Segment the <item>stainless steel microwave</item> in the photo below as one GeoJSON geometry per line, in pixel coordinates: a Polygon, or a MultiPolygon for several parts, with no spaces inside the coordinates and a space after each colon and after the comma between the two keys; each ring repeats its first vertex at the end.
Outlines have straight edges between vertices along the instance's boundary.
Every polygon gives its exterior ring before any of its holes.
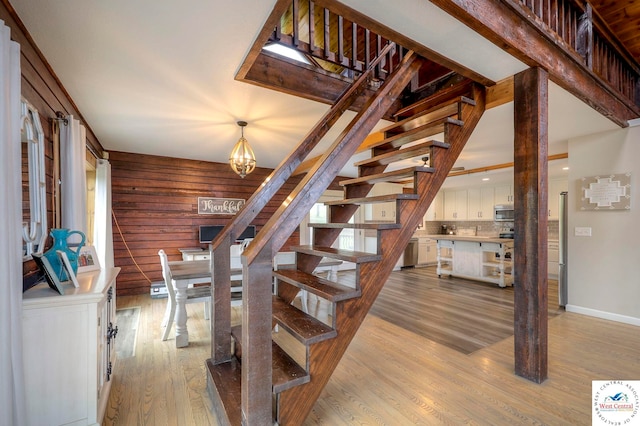
{"type": "Polygon", "coordinates": [[[511,204],[505,204],[503,205],[494,205],[494,221],[499,222],[514,222],[514,206],[511,204]]]}

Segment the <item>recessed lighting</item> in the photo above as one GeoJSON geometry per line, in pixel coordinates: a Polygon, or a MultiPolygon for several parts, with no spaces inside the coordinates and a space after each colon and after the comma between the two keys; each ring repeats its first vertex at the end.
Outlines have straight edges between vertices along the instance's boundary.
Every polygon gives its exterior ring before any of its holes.
{"type": "Polygon", "coordinates": [[[564,171],[569,170],[569,167],[567,166],[565,167],[563,167],[562,170],[566,170],[564,171]]]}
{"type": "Polygon", "coordinates": [[[482,181],[488,181],[491,179],[487,177],[484,178],[482,178],[482,181]]]}

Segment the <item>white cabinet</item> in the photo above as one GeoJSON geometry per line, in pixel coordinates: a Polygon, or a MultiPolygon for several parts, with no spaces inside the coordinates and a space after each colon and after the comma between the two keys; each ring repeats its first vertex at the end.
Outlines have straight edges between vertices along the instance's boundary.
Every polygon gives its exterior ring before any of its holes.
{"type": "Polygon", "coordinates": [[[443,199],[443,195],[442,191],[439,191],[429,207],[424,217],[424,221],[440,221],[444,219],[443,199]]]}
{"type": "Polygon", "coordinates": [[[117,330],[115,323],[115,280],[121,268],[110,269],[78,274],[79,289],[65,283],[65,294],[61,295],[53,291],[44,283],[29,289],[23,296],[23,344],[27,414],[27,425],[93,425],[101,423],[109,396],[112,370],[115,362],[115,348],[114,341],[117,330]]]}
{"type": "Polygon", "coordinates": [[[467,211],[468,207],[467,200],[467,190],[451,190],[449,191],[444,191],[444,196],[443,200],[444,206],[444,220],[467,220],[467,211]]]}
{"type": "Polygon", "coordinates": [[[514,202],[513,185],[509,184],[504,185],[499,185],[494,188],[494,194],[495,204],[511,204],[514,202]]]}
{"type": "Polygon", "coordinates": [[[436,240],[424,237],[418,237],[418,265],[423,266],[432,265],[437,263],[437,257],[436,240]]]}
{"type": "MultiPolygon", "coordinates": [[[[385,202],[383,203],[374,203],[365,205],[365,220],[378,221],[396,221],[396,206],[395,202],[385,202]]],[[[374,185],[368,196],[373,197],[373,196],[403,193],[402,185],[382,182],[374,185]]]]}
{"type": "Polygon", "coordinates": [[[548,199],[549,219],[555,220],[559,220],[559,197],[561,192],[568,190],[568,184],[567,180],[553,180],[549,181],[548,188],[548,199]]]}
{"type": "Polygon", "coordinates": [[[493,220],[494,196],[494,187],[482,187],[480,188],[471,188],[467,190],[468,210],[467,220],[493,220]]]}

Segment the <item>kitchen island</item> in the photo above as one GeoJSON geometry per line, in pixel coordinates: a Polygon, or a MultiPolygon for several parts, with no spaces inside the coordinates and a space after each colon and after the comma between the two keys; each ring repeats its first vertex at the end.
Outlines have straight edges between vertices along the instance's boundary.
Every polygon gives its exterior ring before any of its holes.
{"type": "Polygon", "coordinates": [[[444,235],[430,236],[437,241],[437,276],[447,275],[494,283],[502,287],[513,285],[511,258],[513,251],[513,239],[470,236],[444,235]]]}

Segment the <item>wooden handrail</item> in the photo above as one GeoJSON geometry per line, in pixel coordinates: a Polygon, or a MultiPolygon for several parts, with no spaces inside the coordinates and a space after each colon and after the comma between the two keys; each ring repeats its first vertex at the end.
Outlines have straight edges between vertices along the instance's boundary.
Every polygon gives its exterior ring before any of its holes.
{"type": "Polygon", "coordinates": [[[264,181],[249,199],[232,221],[227,224],[212,243],[213,251],[225,241],[234,241],[259,213],[272,198],[300,164],[316,146],[340,117],[353,103],[361,93],[376,65],[388,52],[395,48],[395,44],[390,43],[382,50],[380,55],[371,63],[369,68],[360,76],[325,114],[303,140],[264,181]]]}
{"type": "MultiPolygon", "coordinates": [[[[242,255],[243,264],[248,267],[262,252],[263,248],[270,247],[273,251],[272,256],[280,249],[288,237],[298,225],[316,200],[327,187],[357,149],[359,143],[352,143],[354,139],[362,140],[379,120],[384,111],[380,112],[383,108],[388,107],[393,100],[389,94],[398,88],[399,83],[391,79],[386,81],[377,93],[377,105],[371,105],[371,101],[360,111],[327,151],[322,156],[300,182],[292,193],[271,217],[242,255]]],[[[395,72],[405,76],[408,84],[407,69],[416,67],[416,56],[414,52],[409,52],[395,72]]],[[[371,63],[370,67],[376,67],[375,63],[371,63]]],[[[379,57],[385,55],[383,51],[379,57]]]]}

